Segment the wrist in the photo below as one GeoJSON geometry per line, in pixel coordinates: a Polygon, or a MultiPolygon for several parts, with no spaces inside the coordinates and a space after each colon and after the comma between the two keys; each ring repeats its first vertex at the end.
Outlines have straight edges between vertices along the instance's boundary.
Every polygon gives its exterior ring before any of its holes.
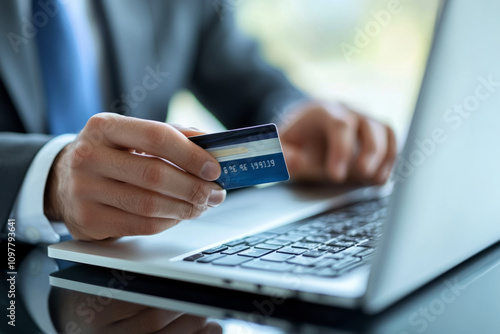
{"type": "Polygon", "coordinates": [[[62,216],[60,208],[61,208],[62,204],[58,197],[59,192],[59,188],[61,171],[61,162],[65,153],[67,149],[66,145],[59,153],[54,160],[50,169],[46,184],[44,195],[44,213],[47,218],[51,221],[63,221],[62,216]]]}

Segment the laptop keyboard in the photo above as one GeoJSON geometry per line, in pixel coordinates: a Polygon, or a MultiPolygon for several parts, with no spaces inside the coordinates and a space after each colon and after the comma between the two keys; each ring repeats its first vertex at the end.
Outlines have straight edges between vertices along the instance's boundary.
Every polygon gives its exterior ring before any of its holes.
{"type": "Polygon", "coordinates": [[[234,267],[277,272],[283,272],[326,277],[336,277],[352,269],[368,262],[375,249],[381,235],[382,225],[385,218],[388,198],[383,198],[358,203],[344,208],[332,210],[306,219],[291,223],[240,239],[231,241],[205,250],[187,257],[183,260],[206,265],[212,265],[234,267]]]}

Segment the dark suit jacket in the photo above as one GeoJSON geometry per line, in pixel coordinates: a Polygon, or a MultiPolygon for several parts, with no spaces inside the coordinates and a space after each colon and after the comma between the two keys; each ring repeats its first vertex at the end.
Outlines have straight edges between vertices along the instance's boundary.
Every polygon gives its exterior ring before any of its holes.
{"type": "MultiPolygon", "coordinates": [[[[188,88],[228,129],[270,121],[273,110],[280,110],[284,105],[303,97],[281,73],[263,62],[254,43],[235,28],[231,14],[233,8],[224,7],[224,1],[200,0],[93,0],[96,13],[96,24],[104,39],[107,70],[110,77],[111,91],[108,110],[132,116],[165,121],[169,100],[179,89],[188,88]],[[157,88],[146,92],[148,96],[135,107],[126,103],[121,94],[130,94],[142,83],[148,69],[158,69],[168,74],[157,88]]],[[[0,40],[0,177],[0,226],[6,222],[28,167],[38,151],[52,136],[47,135],[46,110],[41,86],[40,71],[36,57],[36,45],[34,37],[26,32],[26,19],[30,17],[29,10],[30,0],[8,0],[3,2],[0,17],[0,34],[5,37],[0,40]]]]}

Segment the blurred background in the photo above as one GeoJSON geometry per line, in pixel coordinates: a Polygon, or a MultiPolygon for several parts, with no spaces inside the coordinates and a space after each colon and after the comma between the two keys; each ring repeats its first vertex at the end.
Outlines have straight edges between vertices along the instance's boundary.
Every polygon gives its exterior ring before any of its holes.
{"type": "MultiPolygon", "coordinates": [[[[212,4],[218,8],[221,20],[227,19],[227,15],[234,14],[239,27],[258,41],[264,58],[272,64],[283,70],[293,83],[311,96],[323,100],[341,100],[354,108],[392,125],[400,139],[404,138],[412,115],[430,46],[435,19],[439,5],[439,0],[272,0],[214,0],[212,4]]],[[[194,126],[208,132],[224,129],[189,92],[183,91],[176,95],[170,106],[168,122],[194,126]]]]}

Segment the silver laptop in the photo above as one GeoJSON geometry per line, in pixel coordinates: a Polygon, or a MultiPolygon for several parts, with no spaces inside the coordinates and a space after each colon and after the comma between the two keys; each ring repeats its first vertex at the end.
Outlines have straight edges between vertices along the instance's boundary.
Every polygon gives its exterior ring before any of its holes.
{"type": "Polygon", "coordinates": [[[472,1],[464,0],[451,0],[444,3],[436,29],[434,41],[407,142],[395,168],[393,178],[394,187],[337,189],[314,186],[308,188],[286,185],[279,185],[241,190],[230,195],[222,206],[212,210],[199,219],[184,222],[156,236],[128,237],[113,241],[89,242],[70,241],[51,245],[48,252],[50,257],[167,278],[281,297],[291,297],[313,302],[349,308],[360,308],[369,313],[378,312],[468,258],[500,240],[500,213],[497,202],[500,186],[500,61],[500,40],[494,34],[500,30],[500,2],[493,0],[472,1]]]}

